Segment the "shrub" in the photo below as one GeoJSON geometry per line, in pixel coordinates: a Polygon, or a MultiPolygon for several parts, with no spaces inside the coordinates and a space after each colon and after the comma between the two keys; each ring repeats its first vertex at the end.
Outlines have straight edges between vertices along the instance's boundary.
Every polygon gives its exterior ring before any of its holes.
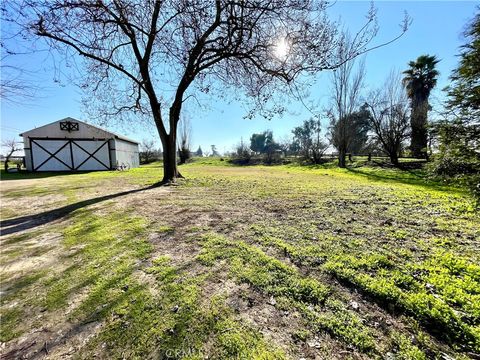
{"type": "Polygon", "coordinates": [[[477,140],[480,135],[480,126],[476,124],[472,124],[459,120],[454,121],[447,121],[441,122],[435,125],[432,132],[439,144],[439,152],[434,156],[433,161],[428,167],[430,174],[434,177],[453,182],[457,184],[466,186],[470,189],[477,200],[477,204],[480,205],[480,142],[477,140]]]}
{"type": "Polygon", "coordinates": [[[245,165],[250,163],[252,157],[252,153],[248,146],[244,143],[242,138],[239,144],[237,144],[231,157],[231,162],[240,165],[245,165]]]}

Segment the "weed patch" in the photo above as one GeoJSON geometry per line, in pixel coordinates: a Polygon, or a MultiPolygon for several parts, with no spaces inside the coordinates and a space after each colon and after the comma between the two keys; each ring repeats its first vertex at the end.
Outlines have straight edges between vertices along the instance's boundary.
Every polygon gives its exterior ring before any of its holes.
{"type": "MultiPolygon", "coordinates": [[[[156,296],[143,289],[138,288],[129,292],[125,299],[112,309],[113,315],[107,322],[106,328],[89,346],[94,349],[103,344],[107,344],[104,348],[109,357],[125,356],[132,359],[149,357],[160,358],[183,358],[202,359],[206,357],[213,358],[264,359],[285,359],[283,353],[268,345],[259,332],[245,324],[234,320],[232,312],[224,303],[224,299],[220,296],[213,297],[205,306],[201,306],[201,286],[206,279],[205,276],[190,277],[171,264],[169,257],[163,256],[154,260],[152,266],[145,271],[156,279],[156,296]]],[[[89,356],[88,352],[84,355],[89,356]]]]}
{"type": "Polygon", "coordinates": [[[40,202],[48,211],[70,205],[78,209],[49,223],[29,222],[33,231],[8,235],[2,243],[2,265],[8,267],[1,291],[2,335],[7,353],[26,337],[36,340],[39,354],[47,332],[35,332],[44,327],[55,333],[71,324],[80,332],[77,337],[88,336],[88,342],[67,337],[57,349],[73,346],[79,358],[134,358],[165,357],[190,359],[213,358],[277,359],[320,356],[391,357],[401,359],[420,359],[450,356],[459,359],[479,351],[480,318],[479,215],[473,210],[474,201],[464,189],[426,180],[422,170],[403,171],[355,164],[354,169],[338,169],[330,164],[308,167],[295,165],[238,167],[217,159],[207,158],[181,166],[181,172],[186,178],[164,192],[135,190],[157,183],[162,177],[161,162],[125,171],[68,174],[16,174],[6,178],[2,201],[10,205],[2,210],[2,218],[35,215],[40,202]],[[26,263],[36,271],[26,274],[14,273],[26,263]],[[18,185],[15,180],[25,175],[31,179],[18,185]],[[233,286],[220,295],[219,284],[233,286]],[[270,344],[280,344],[286,355],[270,344]],[[239,290],[246,297],[234,298],[239,290]]]}
{"type": "Polygon", "coordinates": [[[304,277],[291,267],[268,255],[256,247],[241,241],[234,241],[215,234],[205,235],[203,242],[203,250],[198,258],[206,265],[212,265],[217,261],[224,260],[228,262],[231,274],[241,282],[246,282],[265,294],[281,298],[282,303],[287,304],[299,311],[307,318],[313,329],[326,331],[363,351],[373,350],[375,341],[372,336],[356,315],[335,302],[326,302],[330,295],[330,289],[313,278],[304,277]]]}

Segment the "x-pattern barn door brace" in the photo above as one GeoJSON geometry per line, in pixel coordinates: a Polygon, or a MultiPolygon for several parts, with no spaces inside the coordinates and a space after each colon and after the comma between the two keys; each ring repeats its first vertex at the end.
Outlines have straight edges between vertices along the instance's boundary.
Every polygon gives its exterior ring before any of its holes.
{"type": "Polygon", "coordinates": [[[102,165],[108,170],[110,170],[110,167],[105,164],[97,158],[94,156],[101,148],[107,144],[108,144],[108,140],[106,141],[100,146],[92,153],[90,153],[81,146],[74,140],[72,140],[72,144],[73,143],[82,150],[88,155],[89,155],[87,158],[76,167],[75,166],[74,170],[78,170],[78,168],[91,158],[95,159],[96,161],[102,165]]]}
{"type": "MultiPolygon", "coordinates": [[[[34,140],[31,140],[32,144],[36,145],[50,155],[47,159],[43,161],[40,165],[34,168],[34,171],[36,171],[51,159],[54,158],[63,164],[68,168],[71,170],[75,170],[73,168],[73,163],[72,166],[71,166],[67,164],[56,156],[58,153],[70,143],[70,141],[68,141],[53,153],[48,150],[34,140]]],[[[31,145],[31,150],[29,151],[33,151],[33,150],[31,145]]]]}
{"type": "MultiPolygon", "coordinates": [[[[31,139],[31,143],[36,145],[48,154],[51,155],[46,159],[39,165],[35,167],[33,171],[37,171],[40,168],[51,159],[54,158],[71,170],[78,170],[80,166],[81,166],[92,157],[94,159],[108,170],[111,168],[105,164],[96,157],[94,156],[104,145],[108,144],[108,140],[104,141],[92,154],[86,150],[81,146],[73,139],[67,139],[64,145],[63,145],[53,153],[48,150],[37,142],[34,140],[38,139],[31,139]],[[73,153],[72,144],[74,144],[89,156],[81,162],[78,166],[74,167],[73,160],[73,153]],[[71,165],[69,165],[60,159],[56,156],[59,152],[67,146],[70,145],[71,165]]],[[[30,146],[32,152],[32,146],[30,146]]]]}

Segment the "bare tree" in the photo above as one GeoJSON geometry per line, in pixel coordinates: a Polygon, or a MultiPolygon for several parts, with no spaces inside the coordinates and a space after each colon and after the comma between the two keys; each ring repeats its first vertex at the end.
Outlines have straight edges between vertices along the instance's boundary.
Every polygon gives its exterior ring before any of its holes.
{"type": "Polygon", "coordinates": [[[21,143],[20,143],[14,139],[10,139],[2,142],[2,147],[6,148],[7,150],[6,149],[7,152],[5,157],[4,168],[7,173],[9,166],[9,164],[8,166],[11,156],[16,152],[22,150],[21,143]]]}
{"type": "Polygon", "coordinates": [[[179,158],[179,164],[184,164],[191,156],[191,138],[192,130],[190,121],[188,117],[184,116],[180,122],[179,131],[179,142],[178,146],[179,158]]]}
{"type": "Polygon", "coordinates": [[[374,141],[380,145],[382,150],[389,156],[391,161],[395,166],[399,165],[399,157],[403,148],[404,141],[410,136],[410,130],[408,112],[408,97],[402,84],[401,75],[392,71],[386,80],[384,86],[369,96],[370,101],[367,103],[371,115],[370,119],[373,136],[374,141]]]}
{"type": "MultiPolygon", "coordinates": [[[[268,2],[256,1],[217,0],[213,3],[201,0],[93,0],[75,1],[53,0],[11,0],[3,7],[11,10],[6,15],[23,27],[25,32],[44,39],[51,48],[60,52],[62,60],[75,62],[78,55],[86,61],[81,86],[100,103],[104,104],[103,113],[106,117],[130,116],[129,120],[138,121],[139,116],[150,117],[156,125],[163,147],[164,182],[174,181],[179,176],[176,161],[177,127],[184,102],[195,95],[195,88],[207,93],[214,84],[222,83],[241,88],[262,106],[282,86],[291,85],[302,74],[335,68],[339,65],[334,51],[344,42],[338,31],[339,25],[328,20],[326,13],[327,3],[320,1],[273,0],[268,2]]],[[[365,51],[377,31],[374,8],[346,53],[346,58],[352,58],[365,51]]]]}
{"type": "Polygon", "coordinates": [[[330,119],[330,140],[332,144],[338,151],[338,165],[343,169],[346,165],[346,155],[352,144],[358,131],[357,127],[356,118],[352,114],[361,106],[361,93],[364,85],[365,71],[365,63],[363,58],[359,63],[357,69],[355,59],[349,60],[348,55],[353,44],[346,33],[345,40],[337,49],[337,55],[338,61],[342,63],[332,74],[332,106],[328,111],[328,115],[330,119]]]}
{"type": "Polygon", "coordinates": [[[291,136],[285,135],[281,137],[281,138],[278,142],[279,147],[282,152],[284,157],[286,157],[288,156],[290,151],[291,151],[292,145],[292,140],[291,136]]]}
{"type": "Polygon", "coordinates": [[[146,164],[152,162],[155,158],[155,141],[151,139],[151,140],[144,139],[141,144],[140,150],[140,156],[141,162],[146,164]]]}
{"type": "Polygon", "coordinates": [[[22,101],[34,99],[38,87],[34,85],[25,78],[25,70],[15,66],[9,65],[4,65],[2,57],[0,69],[2,75],[0,85],[0,96],[2,99],[12,103],[16,103],[22,101]]]}
{"type": "Polygon", "coordinates": [[[217,150],[216,145],[211,145],[211,154],[208,156],[214,157],[216,157],[220,156],[220,155],[217,150]]]}

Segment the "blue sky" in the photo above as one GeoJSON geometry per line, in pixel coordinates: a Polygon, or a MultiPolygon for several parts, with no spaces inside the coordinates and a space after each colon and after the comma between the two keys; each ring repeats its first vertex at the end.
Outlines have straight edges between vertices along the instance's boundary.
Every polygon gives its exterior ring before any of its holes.
{"type": "MultiPolygon", "coordinates": [[[[371,52],[366,56],[366,84],[370,89],[380,86],[391,69],[404,70],[408,62],[423,54],[434,54],[441,60],[437,67],[440,72],[437,89],[432,94],[433,105],[439,104],[443,96],[441,89],[449,84],[448,77],[452,69],[456,68],[458,49],[464,42],[462,33],[468,21],[473,18],[478,1],[379,1],[374,3],[378,10],[380,31],[373,43],[381,43],[394,37],[401,31],[399,26],[405,10],[414,21],[407,33],[394,43],[371,52]]],[[[81,91],[60,77],[61,83],[54,81],[58,76],[51,71],[51,60],[42,53],[16,58],[16,65],[30,71],[28,78],[42,87],[34,101],[12,103],[1,100],[1,139],[13,138],[23,131],[69,116],[88,121],[81,106],[81,91]]],[[[299,103],[291,103],[291,113],[269,121],[259,118],[247,120],[242,117],[247,113],[243,105],[210,97],[204,101],[206,107],[200,111],[197,107],[186,105],[187,112],[192,124],[193,142],[192,147],[194,151],[200,144],[204,150],[209,150],[211,144],[215,144],[220,152],[230,151],[235,143],[239,142],[241,137],[247,141],[252,133],[272,129],[276,139],[290,135],[291,129],[310,117],[310,113],[299,103]]],[[[339,18],[352,33],[360,27],[371,2],[357,1],[338,1],[329,11],[333,19],[339,18]]],[[[120,126],[112,122],[108,128],[137,140],[154,138],[159,143],[155,130],[151,127],[120,126]]],[[[311,91],[311,100],[326,106],[329,92],[329,73],[320,73],[311,91]]]]}

